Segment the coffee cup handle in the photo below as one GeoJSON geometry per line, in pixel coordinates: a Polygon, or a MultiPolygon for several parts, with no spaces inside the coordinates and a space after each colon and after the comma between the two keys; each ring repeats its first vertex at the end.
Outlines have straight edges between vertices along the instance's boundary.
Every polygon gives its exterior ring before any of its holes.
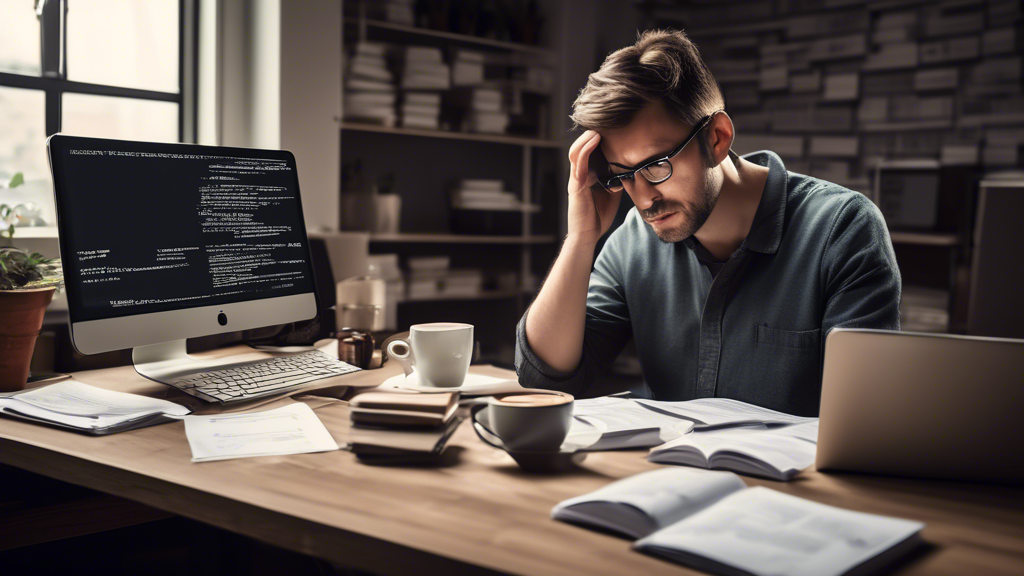
{"type": "Polygon", "coordinates": [[[413,368],[415,360],[411,345],[406,340],[400,339],[396,339],[389,343],[387,349],[387,355],[393,358],[400,363],[407,378],[413,373],[413,368]],[[394,349],[397,347],[405,351],[400,353],[394,349]]]}
{"type": "Polygon", "coordinates": [[[478,425],[496,438],[498,436],[477,420],[477,414],[481,411],[487,409],[487,403],[472,405],[470,416],[471,426],[479,439],[489,446],[503,450],[507,450],[504,446],[495,443],[482,434],[477,427],[478,425]]]}

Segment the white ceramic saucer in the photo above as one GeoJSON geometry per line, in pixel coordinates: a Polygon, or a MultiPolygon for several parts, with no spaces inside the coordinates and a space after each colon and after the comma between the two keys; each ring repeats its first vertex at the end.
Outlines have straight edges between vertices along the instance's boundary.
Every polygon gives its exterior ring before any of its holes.
{"type": "Polygon", "coordinates": [[[415,371],[407,378],[403,373],[385,380],[379,388],[396,388],[428,393],[452,392],[457,391],[464,395],[487,395],[518,391],[523,389],[517,380],[511,380],[471,373],[467,375],[462,385],[458,387],[442,388],[438,387],[421,385],[415,371]]]}

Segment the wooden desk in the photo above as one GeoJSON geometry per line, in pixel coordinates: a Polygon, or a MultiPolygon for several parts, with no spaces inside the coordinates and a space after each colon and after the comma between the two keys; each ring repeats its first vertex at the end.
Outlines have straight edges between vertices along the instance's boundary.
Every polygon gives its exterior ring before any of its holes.
{"type": "MultiPolygon", "coordinates": [[[[657,467],[644,459],[645,451],[593,453],[575,473],[535,477],[521,472],[508,456],[481,443],[465,422],[450,443],[451,464],[437,468],[404,468],[364,466],[348,451],[245,459],[194,464],[181,422],[103,437],[91,437],[0,418],[0,462],[129,499],[292,550],[378,573],[503,572],[526,574],[685,574],[684,568],[630,551],[629,541],[550,520],[550,510],[558,501],[597,489],[614,480],[657,467]]],[[[1024,564],[1024,489],[846,475],[826,475],[810,470],[788,484],[744,477],[748,485],[760,485],[839,507],[918,520],[927,524],[922,536],[932,547],[899,568],[898,574],[1023,574],[1024,564]]],[[[169,389],[138,377],[130,367],[78,373],[80,381],[119,390],[166,395],[169,389]]],[[[340,444],[346,440],[348,424],[347,404],[336,400],[305,398],[340,444]]],[[[383,369],[343,376],[356,383],[378,382],[400,371],[394,363],[383,369]]],[[[481,373],[511,374],[491,368],[473,368],[481,373]]],[[[296,400],[284,399],[263,407],[283,405],[296,400]]]]}

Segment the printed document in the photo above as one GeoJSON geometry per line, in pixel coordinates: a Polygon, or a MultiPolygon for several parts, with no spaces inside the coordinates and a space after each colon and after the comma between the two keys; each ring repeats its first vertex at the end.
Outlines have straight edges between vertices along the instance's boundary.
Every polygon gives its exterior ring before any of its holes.
{"type": "Polygon", "coordinates": [[[567,440],[585,450],[608,450],[656,446],[679,437],[691,431],[694,425],[692,421],[649,409],[629,398],[615,397],[602,397],[574,401],[574,418],[567,440]]]}
{"type": "Polygon", "coordinates": [[[0,412],[15,417],[72,429],[92,434],[105,434],[165,422],[172,418],[180,417],[191,412],[187,407],[168,401],[139,395],[113,391],[93,386],[74,380],[69,380],[38,388],[0,395],[0,412]]]}
{"type": "Polygon", "coordinates": [[[306,453],[339,450],[338,445],[310,407],[303,403],[298,403],[277,409],[253,413],[236,413],[207,416],[188,416],[184,418],[186,434],[193,454],[192,462],[198,462],[249,457],[306,453]]]}
{"type": "Polygon", "coordinates": [[[653,410],[694,421],[696,429],[709,427],[745,424],[798,424],[814,421],[816,418],[795,416],[735,400],[723,398],[702,398],[694,400],[675,402],[638,399],[636,402],[653,410]]]}

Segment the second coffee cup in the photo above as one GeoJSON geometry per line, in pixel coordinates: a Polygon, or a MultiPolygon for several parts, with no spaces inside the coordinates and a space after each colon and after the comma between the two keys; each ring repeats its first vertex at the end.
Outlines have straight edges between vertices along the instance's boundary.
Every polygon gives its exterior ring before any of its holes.
{"type": "Polygon", "coordinates": [[[474,345],[474,328],[471,324],[453,323],[430,323],[411,326],[408,340],[398,339],[389,342],[386,353],[402,365],[407,379],[415,373],[419,386],[442,388],[454,388],[462,385],[468,372],[474,345]]]}

